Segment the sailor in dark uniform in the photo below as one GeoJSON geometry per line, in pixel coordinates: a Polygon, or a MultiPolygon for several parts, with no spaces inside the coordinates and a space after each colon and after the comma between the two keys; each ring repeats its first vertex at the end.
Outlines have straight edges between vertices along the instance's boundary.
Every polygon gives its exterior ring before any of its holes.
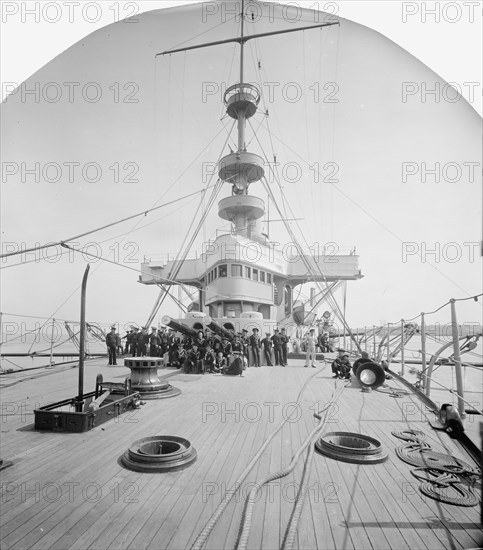
{"type": "Polygon", "coordinates": [[[202,361],[198,347],[195,343],[188,352],[184,364],[184,372],[190,374],[190,373],[199,374],[203,374],[202,361]]]}
{"type": "Polygon", "coordinates": [[[126,334],[122,339],[125,339],[126,341],[124,349],[124,355],[126,355],[129,353],[132,341],[133,330],[131,329],[129,330],[128,330],[126,334]]]}
{"type": "Polygon", "coordinates": [[[243,376],[243,345],[240,338],[235,334],[232,344],[232,353],[234,357],[230,365],[224,370],[224,374],[229,375],[238,375],[243,376]]]}
{"type": "Polygon", "coordinates": [[[150,357],[155,357],[159,356],[159,353],[161,341],[158,335],[156,327],[152,327],[152,331],[150,335],[149,336],[149,341],[150,349],[149,353],[150,357]]]}
{"type": "Polygon", "coordinates": [[[108,349],[109,361],[108,365],[117,365],[116,359],[117,343],[116,327],[112,325],[111,332],[107,334],[105,341],[108,349]]]}
{"type": "Polygon", "coordinates": [[[214,372],[215,359],[215,355],[210,345],[208,344],[207,344],[203,360],[203,368],[204,372],[208,372],[210,373],[214,372]]]}
{"type": "Polygon", "coordinates": [[[223,355],[222,351],[219,351],[216,357],[214,368],[214,372],[217,373],[223,373],[227,366],[227,362],[224,356],[223,355]]]}
{"type": "Polygon", "coordinates": [[[138,333],[137,338],[137,347],[136,356],[139,357],[145,357],[147,353],[147,345],[149,341],[149,335],[147,331],[147,327],[143,327],[140,333],[138,333]]]}
{"type": "Polygon", "coordinates": [[[130,343],[130,352],[132,357],[136,357],[137,350],[138,332],[138,328],[133,326],[133,330],[130,343]]]}
{"type": "Polygon", "coordinates": [[[349,360],[349,353],[342,349],[338,349],[339,356],[333,361],[331,367],[334,374],[334,378],[343,378],[350,379],[351,364],[349,360]]]}
{"type": "Polygon", "coordinates": [[[227,338],[223,338],[222,343],[222,350],[225,357],[228,361],[228,357],[231,355],[232,349],[232,347],[230,342],[227,338]]]}
{"type": "Polygon", "coordinates": [[[274,349],[275,359],[275,365],[278,365],[285,366],[283,361],[282,354],[282,345],[281,338],[279,332],[279,331],[276,327],[274,330],[274,334],[271,338],[274,349]]]}
{"type": "Polygon", "coordinates": [[[223,348],[221,340],[219,336],[217,334],[213,339],[212,343],[212,347],[215,354],[217,357],[219,352],[223,352],[223,348]]]}
{"type": "Polygon", "coordinates": [[[260,352],[261,344],[260,339],[258,334],[259,332],[258,328],[254,327],[252,331],[254,333],[250,336],[249,341],[253,356],[254,362],[254,367],[260,367],[260,352]]]}
{"type": "Polygon", "coordinates": [[[265,338],[261,340],[261,344],[264,352],[264,355],[267,366],[273,366],[272,363],[271,359],[272,343],[270,339],[270,334],[268,331],[265,338]]]}
{"type": "Polygon", "coordinates": [[[245,358],[247,366],[248,364],[249,357],[248,348],[249,346],[248,331],[245,329],[242,330],[241,338],[243,346],[243,351],[245,358]]]}
{"type": "Polygon", "coordinates": [[[287,335],[286,336],[285,328],[282,328],[280,338],[281,342],[282,354],[282,364],[283,366],[287,366],[288,345],[289,339],[287,335]]]}

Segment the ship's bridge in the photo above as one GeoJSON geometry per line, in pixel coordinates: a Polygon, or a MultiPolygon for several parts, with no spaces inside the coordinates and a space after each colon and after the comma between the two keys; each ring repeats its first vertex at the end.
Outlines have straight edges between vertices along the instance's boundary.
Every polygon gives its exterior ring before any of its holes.
{"type": "Polygon", "coordinates": [[[340,280],[356,280],[362,277],[359,267],[359,259],[354,250],[347,254],[332,254],[323,249],[301,253],[293,246],[277,246],[271,242],[258,242],[237,234],[225,234],[206,244],[200,256],[194,259],[186,260],[178,267],[175,261],[151,262],[142,264],[140,282],[144,284],[157,284],[161,283],[169,285],[184,284],[200,289],[199,305],[200,309],[215,317],[222,317],[228,311],[235,311],[238,315],[247,311],[259,311],[266,318],[270,318],[272,306],[282,306],[282,297],[295,286],[308,282],[332,282],[340,280]]]}

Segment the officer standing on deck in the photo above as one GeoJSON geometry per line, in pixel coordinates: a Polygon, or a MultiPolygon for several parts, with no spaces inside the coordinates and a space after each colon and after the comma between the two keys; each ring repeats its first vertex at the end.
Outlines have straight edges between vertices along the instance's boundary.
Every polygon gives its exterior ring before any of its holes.
{"type": "Polygon", "coordinates": [[[310,362],[313,368],[316,368],[315,360],[316,356],[316,346],[317,340],[315,336],[315,331],[312,327],[309,332],[305,339],[306,357],[306,362],[305,367],[308,367],[310,362]]]}
{"type": "Polygon", "coordinates": [[[158,356],[161,343],[161,340],[159,336],[155,327],[152,327],[152,331],[150,335],[149,336],[149,342],[150,346],[149,353],[150,357],[156,357],[158,356]]]}
{"type": "Polygon", "coordinates": [[[274,334],[271,338],[273,345],[274,349],[275,361],[275,365],[278,365],[285,366],[283,361],[282,354],[282,344],[281,339],[278,328],[274,328],[274,334]]]}
{"type": "Polygon", "coordinates": [[[133,331],[131,336],[130,345],[130,352],[132,357],[136,356],[137,349],[138,333],[138,329],[137,327],[133,327],[133,331]]]}
{"type": "Polygon", "coordinates": [[[270,339],[270,333],[266,331],[266,336],[263,340],[262,338],[261,344],[263,348],[265,359],[267,366],[273,366],[271,361],[271,357],[272,343],[270,339]]]}
{"type": "Polygon", "coordinates": [[[136,348],[137,346],[136,356],[138,357],[142,357],[146,356],[147,352],[147,344],[149,341],[149,335],[147,331],[147,327],[142,327],[142,329],[140,333],[138,333],[137,337],[136,348]]]}
{"type": "Polygon", "coordinates": [[[111,332],[107,334],[106,339],[106,343],[108,350],[109,360],[108,365],[117,365],[116,357],[117,343],[116,327],[112,325],[111,332]]]}
{"type": "Polygon", "coordinates": [[[256,327],[252,329],[253,334],[251,335],[249,340],[253,355],[254,363],[254,367],[260,367],[260,347],[261,347],[259,335],[258,334],[259,330],[256,327]]]}
{"type": "Polygon", "coordinates": [[[246,363],[248,366],[249,362],[249,358],[248,349],[249,345],[248,332],[246,329],[242,329],[241,342],[242,340],[243,348],[243,353],[246,360],[246,363]]]}
{"type": "Polygon", "coordinates": [[[288,345],[289,339],[287,335],[286,334],[286,329],[282,327],[280,336],[282,351],[282,364],[283,366],[287,366],[288,345]]]}

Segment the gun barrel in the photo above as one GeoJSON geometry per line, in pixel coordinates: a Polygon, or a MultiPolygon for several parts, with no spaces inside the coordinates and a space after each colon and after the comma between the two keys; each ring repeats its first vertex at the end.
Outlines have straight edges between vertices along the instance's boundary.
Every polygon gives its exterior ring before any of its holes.
{"type": "Polygon", "coordinates": [[[162,319],[162,324],[166,325],[174,330],[192,338],[197,338],[197,332],[195,329],[173,319],[169,316],[164,316],[162,319]]]}
{"type": "Polygon", "coordinates": [[[233,332],[230,331],[225,328],[212,319],[210,323],[206,325],[211,331],[231,341],[233,340],[234,336],[233,332]]]}

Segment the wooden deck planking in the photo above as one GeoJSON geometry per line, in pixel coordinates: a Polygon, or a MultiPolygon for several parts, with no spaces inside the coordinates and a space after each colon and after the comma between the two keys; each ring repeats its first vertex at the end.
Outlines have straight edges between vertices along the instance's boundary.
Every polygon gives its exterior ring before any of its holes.
{"type": "MultiPolygon", "coordinates": [[[[163,480],[169,485],[171,480],[178,478],[176,472],[164,475],[154,474],[138,474],[149,483],[140,487],[140,491],[136,498],[138,502],[132,511],[125,508],[120,511],[119,517],[109,511],[105,514],[96,518],[96,520],[90,524],[85,521],[83,527],[87,526],[82,536],[78,538],[72,548],[86,548],[92,545],[100,544],[100,547],[107,547],[110,543],[119,533],[119,529],[126,525],[121,520],[131,521],[129,512],[135,511],[138,518],[139,513],[137,509],[144,501],[150,499],[151,495],[156,491],[163,491],[163,480]],[[116,525],[120,526],[116,531],[116,525]]],[[[160,402],[152,402],[153,407],[157,406],[162,406],[160,402]]],[[[137,526],[136,522],[131,526],[134,531],[137,526]]],[[[199,435],[205,435],[202,431],[199,435]]]]}
{"type": "MultiPolygon", "coordinates": [[[[219,545],[224,548],[234,547],[237,539],[245,507],[251,488],[269,472],[270,457],[274,446],[279,446],[280,433],[274,437],[240,487],[236,504],[226,518],[222,519],[217,527],[219,538],[213,537],[212,542],[215,548],[219,545]]],[[[252,428],[255,432],[251,443],[241,455],[245,467],[260,450],[264,443],[273,433],[279,425],[282,419],[280,411],[275,411],[272,417],[269,409],[263,404],[273,401],[272,391],[276,388],[280,388],[278,377],[274,382],[274,387],[267,388],[262,400],[257,402],[261,408],[260,420],[252,428]]],[[[254,506],[252,518],[252,527],[249,539],[249,548],[257,547],[259,543],[254,543],[253,534],[255,530],[261,541],[264,527],[259,526],[259,519],[264,516],[261,512],[264,507],[266,496],[270,489],[265,485],[258,494],[258,499],[254,506]]],[[[229,483],[232,484],[236,479],[234,475],[229,483]]],[[[280,394],[280,401],[284,400],[284,396],[280,394]]],[[[265,366],[264,369],[275,368],[265,366]]],[[[254,409],[254,404],[249,406],[254,409]]]]}
{"type": "MultiPolygon", "coordinates": [[[[311,482],[313,475],[315,457],[315,453],[312,454],[312,458],[308,460],[308,452],[313,441],[304,453],[303,460],[307,486],[307,491],[303,505],[302,512],[297,528],[297,540],[299,549],[318,549],[318,543],[316,535],[315,520],[312,511],[312,502],[318,502],[320,496],[319,485],[314,486],[311,482]]],[[[302,419],[297,424],[300,434],[301,441],[305,441],[311,432],[307,428],[306,422],[302,419]]],[[[309,407],[309,410],[302,409],[304,417],[314,418],[309,407]]],[[[306,403],[310,402],[306,398],[306,403]]]]}
{"type": "MultiPolygon", "coordinates": [[[[259,405],[267,400],[269,393],[267,388],[260,388],[264,392],[254,401],[251,396],[242,395],[230,403],[230,408],[233,409],[234,403],[240,403],[240,420],[244,425],[245,439],[239,443],[239,452],[231,456],[232,464],[227,463],[227,468],[222,474],[222,479],[226,479],[226,490],[231,489],[242,473],[263,444],[267,435],[267,431],[270,432],[269,419],[264,413],[263,406],[258,409],[253,404],[259,405]]],[[[260,464],[259,461],[238,488],[237,492],[208,539],[208,546],[223,547],[234,544],[238,533],[238,528],[242,515],[245,499],[251,486],[257,477],[257,471],[260,464]]],[[[257,372],[253,367],[246,372],[246,376],[255,376],[257,372]]]]}
{"type": "MultiPolygon", "coordinates": [[[[85,503],[82,494],[82,490],[88,490],[88,484],[93,483],[100,487],[103,494],[110,492],[107,487],[112,477],[112,472],[105,468],[106,461],[110,456],[110,450],[105,448],[104,452],[98,454],[96,458],[104,468],[94,470],[102,472],[101,476],[93,480],[93,464],[87,464],[83,463],[69,472],[58,475],[62,470],[56,468],[59,461],[63,461],[63,455],[50,461],[47,472],[40,474],[35,472],[29,477],[22,477],[22,483],[26,483],[26,487],[30,489],[39,483],[41,490],[30,496],[30,500],[21,504],[21,515],[15,516],[15,521],[20,525],[26,524],[31,530],[38,526],[43,525],[42,530],[48,527],[42,523],[58,514],[61,519],[71,509],[75,509],[80,503],[85,503]],[[44,495],[43,487],[50,483],[54,483],[58,486],[66,487],[58,501],[50,502],[51,498],[44,495]],[[69,483],[79,484],[73,490],[73,502],[70,502],[69,483]],[[39,498],[40,502],[35,502],[39,498]]],[[[3,532],[16,529],[18,525],[13,525],[9,522],[1,527],[3,532]]],[[[122,477],[127,475],[123,472],[122,477]]],[[[64,521],[68,521],[69,516],[64,521]]]]}
{"type": "MultiPolygon", "coordinates": [[[[256,435],[250,453],[246,458],[247,464],[260,449],[266,440],[279,426],[283,420],[283,407],[285,403],[294,399],[294,388],[285,386],[282,382],[280,367],[261,367],[274,377],[272,383],[266,386],[263,399],[257,402],[261,407],[261,418],[256,430],[256,435]]],[[[277,470],[270,469],[271,456],[275,449],[279,449],[280,457],[282,453],[283,427],[262,454],[258,462],[247,477],[241,489],[241,498],[233,512],[231,522],[222,520],[220,524],[220,529],[225,528],[224,547],[232,547],[236,540],[246,501],[250,490],[254,483],[261,480],[269,471],[272,473],[277,470]]],[[[260,525],[260,519],[264,517],[262,512],[266,508],[268,499],[269,506],[273,505],[271,501],[280,502],[280,498],[275,485],[277,481],[263,487],[258,500],[255,505],[252,520],[252,528],[250,532],[249,547],[256,548],[260,545],[263,535],[263,525],[260,525]]],[[[223,544],[223,537],[219,542],[223,544]]]]}
{"type": "MultiPolygon", "coordinates": [[[[135,510],[136,514],[133,518],[130,510],[125,510],[126,513],[118,517],[114,516],[115,520],[114,523],[110,521],[106,523],[105,518],[102,518],[102,523],[98,521],[86,532],[84,536],[78,539],[71,549],[96,548],[106,548],[119,533],[119,531],[124,525],[126,521],[132,523],[131,528],[138,533],[143,529],[142,519],[143,517],[138,510],[135,510]],[[139,525],[137,525],[139,519],[139,525]]],[[[169,483],[169,491],[173,490],[173,483],[170,483],[170,477],[175,481],[182,482],[183,471],[178,477],[174,471],[173,473],[164,475],[162,474],[145,474],[144,477],[149,477],[149,485],[143,489],[139,496],[140,502],[149,501],[154,504],[155,508],[154,514],[160,511],[155,502],[161,500],[159,497],[167,494],[164,485],[169,483]],[[165,477],[166,483],[162,482],[165,477]]],[[[154,536],[159,527],[163,522],[165,514],[155,517],[154,528],[150,529],[148,535],[154,536]]],[[[192,467],[193,471],[191,474],[195,473],[196,462],[192,467]]],[[[197,467],[202,468],[202,462],[197,467]]],[[[165,547],[164,544],[158,548],[165,547]]]]}
{"type": "MultiPolygon", "coordinates": [[[[410,472],[414,467],[402,461],[395,454],[392,462],[400,474],[399,489],[402,498],[407,499],[414,506],[415,516],[420,520],[416,523],[420,525],[421,517],[427,517],[433,533],[437,534],[441,542],[447,544],[448,537],[452,539],[453,544],[457,547],[473,546],[481,543],[481,529],[478,519],[477,507],[466,508],[442,503],[424,496],[419,490],[419,483],[410,472]],[[454,537],[452,532],[447,530],[449,522],[455,522],[453,531],[460,531],[459,537],[454,537]],[[463,527],[466,532],[462,539],[461,532],[463,527]]],[[[379,437],[381,441],[389,437],[393,439],[395,448],[404,442],[380,432],[379,437]]],[[[434,450],[438,452],[446,452],[435,444],[432,439],[428,438],[434,450]]],[[[424,422],[418,428],[428,433],[431,429],[424,422]]],[[[458,453],[448,448],[449,452],[456,457],[458,453]]],[[[471,463],[467,456],[466,460],[471,463]]],[[[388,472],[389,477],[392,472],[388,472]]],[[[405,428],[401,425],[400,429],[405,428]]]]}
{"type": "MultiPolygon", "coordinates": [[[[169,548],[184,548],[194,541],[233,484],[232,476],[238,477],[246,466],[239,450],[247,445],[247,439],[250,433],[250,426],[240,418],[227,415],[225,424],[227,435],[230,439],[230,443],[223,445],[223,453],[218,453],[217,460],[211,464],[204,481],[206,489],[201,485],[185,515],[193,519],[188,530],[178,530],[169,542],[169,548]]],[[[225,536],[224,530],[221,526],[223,521],[229,522],[234,506],[232,501],[228,506],[208,540],[215,541],[225,536]]],[[[215,423],[220,420],[213,419],[215,423]]],[[[157,540],[153,540],[154,545],[157,540]]]]}
{"type": "MultiPolygon", "coordinates": [[[[283,535],[283,526],[280,521],[281,508],[282,488],[281,483],[272,485],[266,489],[264,503],[264,511],[259,513],[264,515],[265,521],[261,528],[261,542],[264,548],[279,548],[281,538],[283,535]]],[[[279,434],[272,442],[269,448],[268,470],[271,472],[279,471],[282,467],[282,438],[279,434]]],[[[282,420],[282,415],[279,415],[276,422],[273,423],[273,430],[277,427],[282,420]]]]}
{"type": "MultiPolygon", "coordinates": [[[[2,472],[2,481],[55,482],[99,483],[103,497],[98,503],[64,501],[36,503],[34,497],[7,503],[2,508],[2,548],[88,548],[162,548],[188,547],[218,502],[204,503],[200,497],[202,484],[208,480],[221,484],[236,479],[263,442],[278,424],[263,418],[255,423],[228,421],[224,424],[213,422],[212,430],[199,419],[203,401],[264,404],[268,401],[293,402],[301,386],[313,371],[293,366],[286,369],[249,369],[245,380],[211,376],[200,377],[180,375],[169,380],[184,391],[179,398],[149,402],[136,416],[137,423],[108,423],[85,434],[57,434],[17,431],[27,425],[19,416],[8,417],[9,448],[15,458],[14,466],[2,472]],[[199,460],[187,470],[167,475],[138,474],[124,470],[115,461],[133,441],[145,436],[163,433],[187,437],[198,450],[199,460]],[[113,502],[113,494],[106,493],[112,483],[136,483],[139,503],[113,502]],[[50,451],[58,449],[58,440],[63,441],[61,449],[53,459],[48,457],[50,451]],[[74,452],[82,441],[82,453],[74,452]]],[[[349,430],[376,436],[389,448],[390,458],[386,463],[370,467],[383,474],[372,476],[368,468],[340,463],[315,454],[308,486],[321,485],[319,503],[309,489],[295,545],[299,548],[454,548],[477,546],[481,538],[478,508],[461,508],[437,503],[428,498],[423,507],[418,492],[401,497],[401,483],[418,483],[410,473],[411,467],[397,458],[393,448],[403,443],[389,434],[392,429],[410,425],[428,431],[424,409],[414,396],[404,396],[401,401],[381,392],[366,394],[349,384],[339,400],[337,413],[331,415],[326,431],[349,430]],[[337,502],[331,502],[332,483],[338,485],[337,502]],[[457,533],[453,537],[443,525],[443,520],[457,533]]],[[[313,426],[312,408],[315,401],[322,405],[334,398],[334,391],[345,382],[332,380],[327,370],[320,369],[317,377],[311,381],[301,401],[302,416],[298,423],[288,423],[267,449],[246,482],[254,481],[288,463],[313,426]]],[[[283,499],[283,491],[272,491],[279,502],[268,502],[269,491],[265,490],[255,508],[250,548],[275,548],[281,541],[294,504],[283,499]]],[[[232,547],[244,502],[231,504],[208,540],[207,548],[232,547]]],[[[430,430],[428,435],[435,450],[449,452],[469,461],[458,445],[444,434],[430,430]]],[[[293,475],[281,479],[281,486],[299,487],[305,454],[293,475]]],[[[10,402],[27,398],[26,381],[8,389],[10,402]]],[[[56,382],[51,387],[61,392],[64,377],[72,382],[74,370],[45,377],[56,382]]],[[[46,403],[69,395],[49,397],[37,380],[30,396],[46,396],[46,403]]]]}
{"type": "MultiPolygon", "coordinates": [[[[371,394],[362,394],[365,408],[364,412],[361,416],[360,426],[364,426],[363,434],[377,437],[385,445],[389,452],[389,460],[383,466],[382,472],[386,471],[382,476],[386,484],[392,486],[396,499],[406,497],[403,493],[404,487],[410,487],[415,486],[415,479],[409,473],[409,477],[393,471],[389,475],[388,470],[393,463],[397,465],[401,462],[395,453],[395,448],[404,442],[387,433],[398,427],[407,429],[409,425],[398,425],[405,417],[404,410],[413,411],[411,396],[405,396],[402,407],[401,401],[381,392],[375,392],[371,394]],[[387,411],[395,401],[399,412],[395,414],[393,409],[390,431],[387,428],[387,417],[391,414],[387,411]],[[376,414],[383,418],[379,421],[374,421],[376,414]],[[395,479],[399,480],[395,486],[391,483],[395,479]],[[374,400],[367,398],[374,396],[374,400]]],[[[446,534],[441,524],[428,525],[427,530],[422,529],[421,516],[421,508],[417,511],[418,523],[418,534],[423,538],[427,548],[439,548],[447,546],[446,534]]],[[[405,506],[398,520],[398,525],[411,523],[407,515],[411,513],[411,505],[405,506]]]]}
{"type": "MultiPolygon", "coordinates": [[[[347,510],[351,510],[351,499],[348,492],[341,493],[342,478],[339,469],[333,467],[325,457],[316,452],[314,457],[310,482],[310,486],[314,488],[314,500],[311,504],[312,513],[316,513],[314,520],[315,534],[318,548],[371,548],[369,540],[362,529],[350,532],[345,528],[347,510]],[[322,516],[322,523],[316,520],[322,516]],[[323,509],[326,514],[320,514],[323,509]],[[358,546],[354,543],[358,539],[358,546]]],[[[337,386],[332,382],[326,368],[315,380],[313,385],[309,387],[309,391],[306,400],[310,414],[305,414],[305,423],[307,434],[315,428],[314,416],[315,408],[320,412],[325,405],[330,405],[329,409],[321,415],[324,420],[324,426],[319,434],[329,431],[335,431],[339,429],[339,411],[334,399],[337,386]]]]}
{"type": "MultiPolygon", "coordinates": [[[[226,430],[219,430],[221,424],[205,422],[207,432],[200,435],[199,441],[195,443],[196,436],[191,438],[192,444],[197,448],[198,460],[190,467],[180,472],[177,482],[170,490],[165,499],[155,505],[149,518],[130,543],[133,548],[162,548],[167,546],[171,537],[178,529],[179,523],[176,513],[181,513],[192,501],[195,493],[202,484],[213,460],[210,450],[212,451],[213,444],[226,434],[226,430]]],[[[200,411],[193,407],[194,411],[193,417],[195,426],[194,433],[198,430],[202,419],[200,411]]],[[[192,528],[193,520],[189,520],[188,527],[192,528]]],[[[192,419],[184,417],[185,423],[192,419]]]]}
{"type": "MultiPolygon", "coordinates": [[[[448,533],[445,525],[446,521],[441,509],[442,504],[430,499],[424,499],[418,489],[419,483],[410,473],[412,467],[399,459],[395,453],[395,447],[399,446],[404,443],[375,425],[375,436],[389,449],[389,460],[384,464],[386,472],[383,477],[386,487],[393,493],[395,501],[401,504],[401,517],[398,523],[401,527],[407,529],[414,528],[422,539],[428,548],[435,549],[448,546],[448,533]]],[[[398,426],[394,425],[393,429],[408,429],[407,425],[402,423],[398,426]]],[[[454,509],[449,511],[450,515],[457,513],[454,509]]],[[[425,427],[420,425],[419,429],[425,427]]],[[[455,542],[458,548],[459,543],[455,542]]]]}

